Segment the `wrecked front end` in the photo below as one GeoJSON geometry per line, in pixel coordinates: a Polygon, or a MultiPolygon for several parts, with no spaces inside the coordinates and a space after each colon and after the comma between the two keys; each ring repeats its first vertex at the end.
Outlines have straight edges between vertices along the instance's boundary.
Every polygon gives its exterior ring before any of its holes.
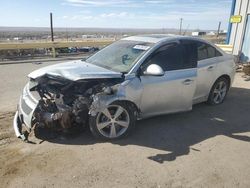
{"type": "Polygon", "coordinates": [[[97,101],[102,96],[108,96],[106,99],[116,97],[117,89],[124,80],[122,76],[119,78],[91,78],[74,81],[46,74],[35,79],[31,78],[24,88],[19,102],[17,111],[15,115],[13,124],[16,136],[26,141],[28,136],[36,127],[46,128],[57,131],[61,131],[65,133],[69,132],[74,129],[85,128],[88,124],[88,118],[90,114],[95,115],[97,110],[101,110],[100,107],[104,101],[97,101]]]}

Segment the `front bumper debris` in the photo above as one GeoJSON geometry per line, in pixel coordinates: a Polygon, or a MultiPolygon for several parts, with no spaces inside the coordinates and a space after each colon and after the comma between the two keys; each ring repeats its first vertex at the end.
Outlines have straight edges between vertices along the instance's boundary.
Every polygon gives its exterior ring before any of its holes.
{"type": "Polygon", "coordinates": [[[29,86],[30,82],[28,82],[24,88],[21,96],[19,100],[19,103],[17,107],[17,110],[14,117],[13,122],[13,126],[15,133],[16,136],[24,141],[28,140],[27,139],[27,137],[25,133],[23,133],[22,128],[26,128],[23,130],[27,130],[29,133],[29,129],[30,131],[32,127],[32,119],[33,113],[38,103],[38,101],[31,93],[29,89],[30,85],[29,86]]]}
{"type": "Polygon", "coordinates": [[[13,121],[13,126],[16,136],[24,141],[27,140],[27,139],[24,134],[21,133],[21,129],[22,125],[21,120],[20,121],[18,111],[16,111],[13,121]]]}
{"type": "Polygon", "coordinates": [[[53,131],[57,131],[65,133],[84,128],[88,125],[88,119],[89,115],[93,115],[105,108],[109,104],[116,100],[120,99],[124,96],[125,90],[121,92],[120,83],[124,78],[104,80],[102,79],[104,78],[91,80],[84,80],[80,82],[74,82],[66,80],[61,80],[61,78],[44,76],[36,80],[30,80],[24,88],[21,96],[13,122],[13,126],[16,136],[27,142],[30,133],[34,132],[39,134],[40,127],[53,131]]]}

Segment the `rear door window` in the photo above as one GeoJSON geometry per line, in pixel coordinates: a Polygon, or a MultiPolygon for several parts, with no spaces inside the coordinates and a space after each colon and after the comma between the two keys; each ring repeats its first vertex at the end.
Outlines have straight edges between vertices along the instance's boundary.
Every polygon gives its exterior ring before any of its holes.
{"type": "Polygon", "coordinates": [[[197,42],[197,48],[198,52],[197,50],[198,56],[198,61],[207,59],[217,57],[222,56],[222,55],[217,49],[210,45],[202,42],[197,42]]]}
{"type": "Polygon", "coordinates": [[[208,58],[208,53],[206,44],[202,43],[197,43],[197,47],[198,61],[203,60],[208,58]]]}

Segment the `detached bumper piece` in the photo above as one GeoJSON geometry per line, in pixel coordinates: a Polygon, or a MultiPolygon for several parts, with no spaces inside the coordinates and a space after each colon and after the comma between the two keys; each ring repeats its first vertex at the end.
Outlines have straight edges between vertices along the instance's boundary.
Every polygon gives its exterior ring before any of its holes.
{"type": "Polygon", "coordinates": [[[24,141],[28,140],[27,139],[24,134],[21,133],[22,122],[21,121],[19,117],[18,111],[16,111],[13,122],[13,126],[16,136],[24,141]]]}

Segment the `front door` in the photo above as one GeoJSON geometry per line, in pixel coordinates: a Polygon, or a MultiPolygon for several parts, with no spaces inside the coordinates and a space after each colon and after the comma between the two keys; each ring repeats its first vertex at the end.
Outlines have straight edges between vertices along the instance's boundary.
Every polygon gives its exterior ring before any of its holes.
{"type": "Polygon", "coordinates": [[[162,67],[165,73],[163,76],[157,76],[141,75],[141,82],[143,86],[143,91],[140,108],[142,113],[143,117],[151,116],[159,114],[172,113],[172,112],[185,111],[192,109],[192,101],[194,94],[196,85],[197,69],[197,59],[195,54],[195,50],[192,50],[192,46],[190,46],[186,49],[181,43],[172,43],[163,46],[154,52],[143,64],[141,68],[142,72],[151,64],[156,64],[162,67]],[[186,56],[193,56],[195,57],[188,57],[186,56]]]}

